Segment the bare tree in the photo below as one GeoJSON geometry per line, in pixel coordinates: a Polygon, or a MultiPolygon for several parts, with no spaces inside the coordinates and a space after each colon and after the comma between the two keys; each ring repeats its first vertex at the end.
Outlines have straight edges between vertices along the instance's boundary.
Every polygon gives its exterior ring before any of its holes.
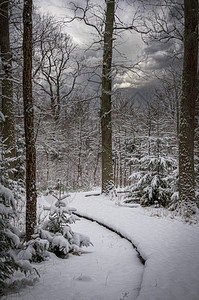
{"type": "Polygon", "coordinates": [[[110,188],[113,183],[113,176],[112,153],[112,134],[111,113],[111,109],[112,109],[111,105],[112,83],[112,72],[113,40],[113,32],[115,9],[115,0],[106,0],[106,5],[107,5],[105,25],[104,38],[103,58],[102,79],[101,109],[101,120],[102,142],[102,193],[108,193],[110,188]]]}
{"type": "Polygon", "coordinates": [[[184,0],[184,16],[185,20],[184,29],[184,56],[183,65],[182,88],[182,93],[180,107],[180,117],[179,140],[179,202],[177,210],[186,217],[188,217],[195,212],[195,190],[194,167],[194,141],[195,119],[195,113],[197,94],[197,76],[198,54],[198,0],[188,1],[190,0],[184,0]]]}
{"type": "MultiPolygon", "coordinates": [[[[50,101],[51,113],[55,121],[59,121],[61,107],[67,100],[74,89],[77,79],[80,74],[80,71],[82,67],[80,62],[75,57],[75,47],[70,37],[66,34],[61,32],[61,28],[58,26],[54,27],[53,23],[48,25],[52,29],[50,39],[49,36],[48,31],[44,35],[41,40],[36,42],[35,52],[37,53],[36,60],[40,62],[36,66],[34,73],[34,81],[37,86],[46,94],[50,101]]],[[[50,20],[45,20],[44,18],[43,23],[50,23],[50,20]]]]}
{"type": "Polygon", "coordinates": [[[32,93],[32,0],[24,0],[23,21],[24,26],[23,39],[23,54],[24,58],[23,75],[23,88],[24,110],[24,123],[25,133],[26,155],[26,239],[29,240],[31,239],[31,235],[34,233],[34,229],[36,224],[36,203],[37,199],[36,192],[36,153],[35,149],[34,128],[34,115],[32,93]]]}
{"type": "Polygon", "coordinates": [[[100,64],[98,59],[98,72],[92,73],[90,82],[98,83],[101,87],[101,112],[100,116],[101,124],[101,145],[102,175],[102,193],[108,193],[110,188],[114,184],[113,171],[112,144],[112,124],[111,120],[112,106],[111,100],[113,92],[112,85],[116,72],[118,75],[122,67],[124,72],[129,72],[138,68],[137,64],[132,65],[124,67],[124,61],[120,61],[115,64],[113,62],[113,58],[114,40],[126,30],[130,30],[140,32],[137,27],[137,19],[139,17],[136,10],[131,16],[131,21],[127,24],[122,21],[116,13],[119,1],[111,0],[106,0],[99,4],[97,4],[90,0],[85,0],[81,6],[72,2],[74,15],[73,20],[78,20],[82,21],[93,30],[97,33],[98,37],[89,48],[89,50],[93,49],[98,52],[103,51],[102,66],[102,71],[100,75],[99,68],[100,64]]]}
{"type": "Polygon", "coordinates": [[[131,173],[131,165],[130,161],[132,154],[132,150],[134,146],[134,141],[136,128],[138,123],[137,115],[134,105],[133,99],[130,97],[119,91],[114,94],[112,104],[112,118],[113,140],[113,148],[114,176],[114,180],[115,186],[121,188],[129,185],[130,181],[128,180],[131,173]]]}

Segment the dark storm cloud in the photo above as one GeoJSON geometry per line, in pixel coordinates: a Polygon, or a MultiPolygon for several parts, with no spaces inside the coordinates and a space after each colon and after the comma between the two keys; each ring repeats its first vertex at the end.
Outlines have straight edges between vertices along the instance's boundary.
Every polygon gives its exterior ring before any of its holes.
{"type": "Polygon", "coordinates": [[[153,64],[151,64],[150,68],[153,67],[158,70],[166,68],[172,64],[173,66],[176,65],[182,64],[182,62],[183,44],[179,41],[172,39],[172,40],[165,42],[153,42],[148,46],[144,48],[144,53],[146,57],[147,58],[153,62],[153,64]]]}
{"type": "Polygon", "coordinates": [[[171,59],[173,59],[169,57],[169,53],[170,53],[173,47],[173,43],[170,41],[171,42],[163,43],[151,43],[151,45],[144,48],[144,55],[147,57],[145,58],[151,62],[148,66],[147,69],[160,69],[165,68],[171,63],[171,59]]]}
{"type": "Polygon", "coordinates": [[[152,55],[158,52],[168,52],[173,46],[173,42],[171,41],[169,41],[164,43],[156,42],[151,42],[147,47],[146,46],[144,50],[146,55],[152,55]]]}
{"type": "MultiPolygon", "coordinates": [[[[121,62],[128,64],[128,65],[137,63],[141,58],[146,58],[140,65],[142,72],[142,76],[144,72],[147,78],[139,77],[141,73],[136,74],[128,70],[119,75],[115,78],[115,83],[114,88],[125,88],[145,86],[149,86],[154,84],[154,79],[152,73],[155,71],[160,71],[165,68],[174,63],[172,56],[176,51],[180,49],[180,43],[176,42],[174,38],[165,42],[152,42],[150,41],[148,45],[144,44],[141,38],[141,35],[135,31],[123,31],[121,35],[116,37],[115,43],[117,46],[117,50],[125,56],[121,57],[116,50],[114,53],[114,60],[118,65],[121,62]]],[[[79,48],[83,51],[88,48],[88,46],[92,44],[94,36],[92,30],[82,22],[75,21],[67,25],[65,30],[73,37],[74,42],[78,44],[79,48]]],[[[41,11],[54,14],[58,18],[68,17],[72,16],[70,0],[58,0],[54,1],[40,0],[34,0],[41,7],[41,11]]],[[[122,20],[126,23],[131,22],[135,7],[132,6],[133,0],[124,1],[120,0],[118,3],[120,7],[118,11],[122,20]]],[[[94,50],[91,49],[83,53],[87,65],[92,67],[99,63],[102,56],[102,51],[94,50]]],[[[165,3],[165,1],[153,0],[149,1],[144,0],[147,6],[146,15],[152,11],[152,4],[156,4],[165,3]]],[[[177,14],[176,10],[174,7],[170,14],[168,14],[168,20],[171,20],[173,15],[177,14]]],[[[103,3],[96,0],[92,0],[93,4],[95,2],[99,5],[104,4],[105,0],[103,3]]],[[[86,2],[82,0],[78,0],[79,5],[86,2]]]]}

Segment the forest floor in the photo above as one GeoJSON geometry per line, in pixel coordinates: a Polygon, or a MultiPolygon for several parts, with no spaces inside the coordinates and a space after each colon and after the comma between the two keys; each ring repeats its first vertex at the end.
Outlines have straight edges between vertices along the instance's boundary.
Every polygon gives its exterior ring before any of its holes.
{"type": "MultiPolygon", "coordinates": [[[[60,259],[53,255],[48,261],[35,265],[40,274],[40,279],[35,285],[24,288],[16,292],[3,297],[2,300],[20,299],[25,300],[49,300],[53,299],[62,300],[89,300],[93,299],[114,300],[126,299],[149,300],[198,300],[199,290],[199,224],[188,224],[179,219],[174,218],[172,214],[162,208],[142,208],[138,206],[124,206],[116,203],[103,195],[86,197],[88,193],[73,193],[67,200],[69,205],[76,208],[78,215],[92,219],[114,230],[133,243],[137,250],[125,239],[96,223],[82,219],[71,226],[73,230],[89,236],[94,246],[84,248],[81,256],[69,255],[68,259],[60,259]],[[144,266],[139,258],[137,251],[145,261],[144,266]]],[[[39,207],[51,204],[53,200],[52,196],[43,196],[39,198],[39,207]]]]}

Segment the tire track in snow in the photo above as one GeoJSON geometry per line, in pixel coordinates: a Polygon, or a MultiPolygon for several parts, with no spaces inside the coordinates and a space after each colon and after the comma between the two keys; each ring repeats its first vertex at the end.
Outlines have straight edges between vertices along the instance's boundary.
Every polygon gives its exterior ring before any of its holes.
{"type": "Polygon", "coordinates": [[[92,222],[95,222],[101,226],[102,226],[107,229],[115,233],[126,240],[130,243],[131,243],[131,244],[136,251],[139,259],[142,264],[145,265],[145,260],[141,255],[137,248],[130,239],[125,236],[118,231],[107,225],[90,217],[86,216],[76,212],[73,212],[73,214],[81,218],[83,218],[92,222]]]}
{"type": "MultiPolygon", "coordinates": [[[[121,233],[113,228],[103,223],[92,218],[76,212],[74,212],[72,213],[79,217],[85,219],[89,221],[94,222],[110,231],[116,234],[122,238],[128,241],[133,247],[137,253],[138,258],[141,264],[144,266],[146,261],[145,260],[141,255],[137,248],[130,239],[125,236],[121,233]]],[[[140,295],[141,288],[144,274],[144,268],[142,274],[139,287],[139,291],[136,298],[140,295]]]]}

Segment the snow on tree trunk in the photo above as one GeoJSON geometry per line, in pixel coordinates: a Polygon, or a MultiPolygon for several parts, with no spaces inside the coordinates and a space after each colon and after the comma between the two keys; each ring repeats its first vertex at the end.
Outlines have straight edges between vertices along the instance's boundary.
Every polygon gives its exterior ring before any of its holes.
{"type": "Polygon", "coordinates": [[[115,5],[115,1],[106,0],[107,7],[105,28],[104,39],[103,65],[102,74],[102,84],[101,107],[101,114],[102,148],[102,193],[108,193],[110,187],[113,183],[113,176],[112,153],[112,135],[111,112],[111,104],[112,82],[112,76],[111,72],[112,68],[112,61],[113,29],[114,19],[115,5]]]}
{"type": "Polygon", "coordinates": [[[23,53],[24,57],[23,76],[23,87],[24,109],[24,124],[25,132],[26,154],[26,239],[29,240],[31,239],[31,235],[34,233],[34,229],[36,224],[36,156],[34,134],[34,115],[32,93],[32,0],[24,0],[23,22],[24,26],[23,41],[23,53]]]}
{"type": "Polygon", "coordinates": [[[195,107],[197,95],[197,75],[198,53],[198,0],[184,0],[184,15],[185,19],[184,36],[184,56],[183,67],[182,88],[182,92],[180,110],[179,146],[179,201],[177,211],[181,214],[188,217],[195,212],[195,205],[194,172],[194,140],[195,118],[195,107]]]}

